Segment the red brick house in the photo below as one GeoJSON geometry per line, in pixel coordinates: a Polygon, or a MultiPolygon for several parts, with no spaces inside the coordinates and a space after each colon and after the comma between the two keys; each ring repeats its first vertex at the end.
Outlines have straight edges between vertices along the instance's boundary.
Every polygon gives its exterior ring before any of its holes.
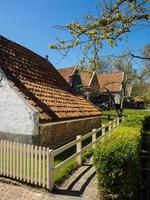
{"type": "Polygon", "coordinates": [[[121,92],[122,90],[122,82],[124,78],[124,73],[122,72],[112,72],[110,73],[97,73],[98,80],[100,88],[100,91],[105,93],[106,92],[106,88],[114,94],[117,93],[117,94],[121,92]]]}
{"type": "MultiPolygon", "coordinates": [[[[80,75],[80,85],[82,85],[82,90],[81,90],[86,99],[90,100],[93,103],[99,106],[104,105],[102,104],[106,103],[110,106],[112,103],[107,91],[106,88],[110,91],[113,96],[118,95],[122,95],[122,82],[124,78],[124,73],[122,72],[101,73],[86,71],[80,71],[76,68],[78,67],[72,67],[68,68],[60,69],[58,70],[60,73],[68,83],[71,83],[70,85],[72,86],[72,78],[76,70],[79,78],[80,75]],[[71,76],[71,80],[70,82],[70,78],[71,76]]],[[[74,82],[74,84],[75,86],[77,82],[74,82]]],[[[130,91],[127,92],[130,93],[130,91]]]]}
{"type": "Polygon", "coordinates": [[[111,102],[110,96],[108,95],[107,88],[110,91],[113,96],[118,95],[122,96],[122,83],[124,79],[124,72],[112,72],[110,73],[97,73],[98,83],[99,81],[100,94],[95,101],[96,101],[95,104],[97,105],[101,105],[105,103],[109,105],[113,104],[111,102]]]}
{"type": "Polygon", "coordinates": [[[38,143],[39,145],[48,146],[52,148],[55,148],[75,138],[76,135],[80,134],[84,134],[92,130],[92,128],[96,128],[100,126],[101,113],[99,109],[76,93],[48,60],[25,48],[1,36],[0,37],[0,110],[1,108],[0,117],[0,138],[7,139],[14,141],[26,143],[38,143]]]}
{"type": "Polygon", "coordinates": [[[74,90],[80,93],[81,91],[82,93],[82,83],[79,71],[77,68],[77,66],[73,66],[71,67],[58,69],[58,71],[61,75],[69,84],[74,90]]]}
{"type": "Polygon", "coordinates": [[[86,97],[88,99],[96,97],[99,93],[99,83],[97,77],[97,73],[95,72],[84,71],[80,71],[80,74],[83,86],[83,90],[86,97]]]}
{"type": "Polygon", "coordinates": [[[58,71],[65,80],[69,83],[71,87],[83,94],[86,98],[87,99],[88,99],[92,96],[94,96],[98,94],[99,90],[99,86],[97,77],[96,72],[82,71],[78,70],[76,66],[71,67],[58,69],[58,71]]]}

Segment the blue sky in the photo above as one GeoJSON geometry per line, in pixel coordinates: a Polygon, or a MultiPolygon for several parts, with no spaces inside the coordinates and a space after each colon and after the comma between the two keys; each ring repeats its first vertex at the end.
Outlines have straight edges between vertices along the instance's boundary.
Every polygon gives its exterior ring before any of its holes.
{"type": "MultiPolygon", "coordinates": [[[[95,0],[0,0],[0,34],[26,47],[43,56],[48,55],[50,60],[57,68],[69,66],[77,64],[79,57],[80,57],[80,53],[77,49],[70,52],[68,56],[63,60],[61,60],[61,56],[55,51],[49,49],[48,46],[49,44],[54,42],[56,36],[64,38],[67,33],[62,31],[57,30],[53,27],[56,25],[62,25],[67,23],[71,21],[77,20],[81,21],[84,15],[90,13],[96,13],[95,4],[95,0]]],[[[120,42],[117,47],[111,48],[106,44],[101,52],[101,55],[119,54],[124,51],[129,50],[142,50],[147,43],[150,43],[150,28],[143,28],[129,34],[128,40],[124,40],[124,42],[120,42]]],[[[140,67],[143,63],[139,60],[135,60],[134,64],[136,68],[140,67]]]]}

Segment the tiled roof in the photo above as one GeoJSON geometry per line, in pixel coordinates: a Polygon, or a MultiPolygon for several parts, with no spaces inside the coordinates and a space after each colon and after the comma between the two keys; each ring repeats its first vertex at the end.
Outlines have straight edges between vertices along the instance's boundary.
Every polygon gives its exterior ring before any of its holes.
{"type": "Polygon", "coordinates": [[[94,74],[88,71],[80,71],[80,75],[82,82],[82,83],[85,88],[91,86],[89,85],[92,77],[92,75],[94,74]]]}
{"type": "Polygon", "coordinates": [[[100,89],[101,92],[105,92],[105,90],[106,92],[105,87],[111,91],[112,92],[120,92],[122,88],[122,84],[121,84],[123,80],[124,73],[122,72],[113,72],[111,73],[100,73],[102,74],[97,73],[98,81],[99,81],[100,89]]]}
{"type": "Polygon", "coordinates": [[[101,114],[97,107],[90,103],[86,100],[75,93],[69,85],[61,76],[53,66],[45,59],[31,51],[1,36],[0,37],[0,66],[4,72],[7,77],[17,89],[25,98],[39,113],[40,120],[41,122],[54,121],[69,119],[85,117],[97,116],[101,114]]]}
{"type": "Polygon", "coordinates": [[[64,79],[68,82],[69,82],[69,79],[72,74],[73,76],[74,71],[75,73],[76,66],[73,66],[71,67],[58,69],[58,71],[64,79]]]}

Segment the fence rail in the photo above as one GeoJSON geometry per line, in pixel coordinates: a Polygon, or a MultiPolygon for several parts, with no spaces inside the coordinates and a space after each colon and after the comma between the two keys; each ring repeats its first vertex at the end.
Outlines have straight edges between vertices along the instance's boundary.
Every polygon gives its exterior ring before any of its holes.
{"type": "Polygon", "coordinates": [[[47,188],[47,189],[52,190],[54,185],[53,174],[58,172],[66,164],[70,161],[76,158],[77,161],[81,166],[82,162],[82,153],[90,147],[95,147],[96,143],[106,135],[110,133],[115,127],[119,125],[120,121],[124,118],[116,118],[100,128],[91,130],[93,131],[83,136],[79,135],[77,136],[76,140],[73,141],[55,150],[43,147],[41,147],[6,141],[0,140],[0,175],[8,177],[29,183],[47,188]],[[76,153],[71,156],[56,166],[54,168],[54,158],[61,153],[74,146],[76,146],[76,153]],[[92,138],[90,143],[83,147],[83,142],[90,137],[92,138]]]}
{"type": "Polygon", "coordinates": [[[64,165],[75,158],[77,158],[78,163],[81,165],[82,161],[82,153],[87,150],[87,149],[91,147],[95,147],[95,144],[107,134],[109,134],[115,127],[119,125],[120,121],[124,119],[122,118],[117,118],[113,120],[108,122],[106,125],[101,125],[103,126],[97,129],[93,129],[92,132],[91,132],[87,134],[82,136],[83,135],[78,135],[75,140],[55,150],[54,149],[53,155],[54,157],[58,155],[68,149],[76,145],[76,153],[71,156],[67,159],[65,160],[61,163],[54,167],[53,172],[55,173],[62,168],[63,168],[64,165]],[[89,138],[92,137],[92,141],[87,145],[84,148],[82,142],[88,138],[89,138]],[[100,131],[101,133],[98,137],[97,135],[100,131]],[[108,129],[107,131],[105,130],[108,129]]]}

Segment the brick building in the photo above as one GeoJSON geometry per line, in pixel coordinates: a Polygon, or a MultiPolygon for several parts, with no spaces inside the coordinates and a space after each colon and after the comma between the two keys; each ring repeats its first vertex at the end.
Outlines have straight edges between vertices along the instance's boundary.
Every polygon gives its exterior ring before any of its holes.
{"type": "Polygon", "coordinates": [[[95,98],[99,93],[99,86],[97,77],[97,73],[96,72],[82,71],[81,70],[80,74],[83,86],[83,89],[85,97],[90,100],[91,98],[95,98]]]}
{"type": "Polygon", "coordinates": [[[96,105],[103,106],[104,104],[108,106],[112,106],[112,104],[111,99],[107,91],[107,88],[114,97],[120,95],[118,96],[122,96],[123,89],[122,87],[122,83],[124,79],[124,72],[112,72],[110,73],[97,73],[97,75],[100,91],[99,96],[95,99],[94,100],[96,105]]]}
{"type": "Polygon", "coordinates": [[[69,84],[74,90],[80,93],[82,92],[83,88],[83,87],[79,71],[77,68],[77,66],[74,66],[66,68],[58,69],[58,71],[61,75],[69,84]]]}
{"type": "MultiPolygon", "coordinates": [[[[68,81],[70,80],[70,77],[72,77],[75,71],[78,71],[78,79],[81,80],[80,83],[81,86],[82,84],[82,89],[80,89],[80,90],[85,98],[89,100],[93,103],[100,107],[107,105],[108,107],[113,105],[112,104],[111,99],[107,91],[107,89],[109,90],[114,97],[118,95],[121,96],[122,94],[122,82],[124,79],[124,73],[122,72],[101,73],[86,71],[87,70],[81,71],[80,71],[76,68],[72,67],[69,68],[59,69],[60,74],[62,75],[67,82],[71,82],[72,83],[72,81],[68,81]]],[[[127,90],[128,95],[130,95],[132,87],[129,87],[128,92],[127,90]]],[[[73,86],[76,85],[77,82],[74,82],[73,86]]],[[[75,88],[75,86],[74,87],[72,88],[75,88]]],[[[71,85],[72,86],[72,84],[69,85],[71,85]]]]}
{"type": "Polygon", "coordinates": [[[57,71],[49,61],[26,48],[23,47],[1,36],[0,37],[0,112],[0,138],[25,143],[32,143],[55,148],[66,143],[71,140],[74,139],[77,134],[84,134],[100,126],[101,113],[99,109],[76,93],[57,71]]]}
{"type": "Polygon", "coordinates": [[[58,69],[58,71],[61,75],[70,85],[73,88],[77,91],[83,94],[83,95],[86,99],[90,99],[91,96],[94,96],[98,94],[99,92],[99,85],[97,77],[96,72],[82,71],[78,70],[76,66],[71,67],[58,69]]]}

